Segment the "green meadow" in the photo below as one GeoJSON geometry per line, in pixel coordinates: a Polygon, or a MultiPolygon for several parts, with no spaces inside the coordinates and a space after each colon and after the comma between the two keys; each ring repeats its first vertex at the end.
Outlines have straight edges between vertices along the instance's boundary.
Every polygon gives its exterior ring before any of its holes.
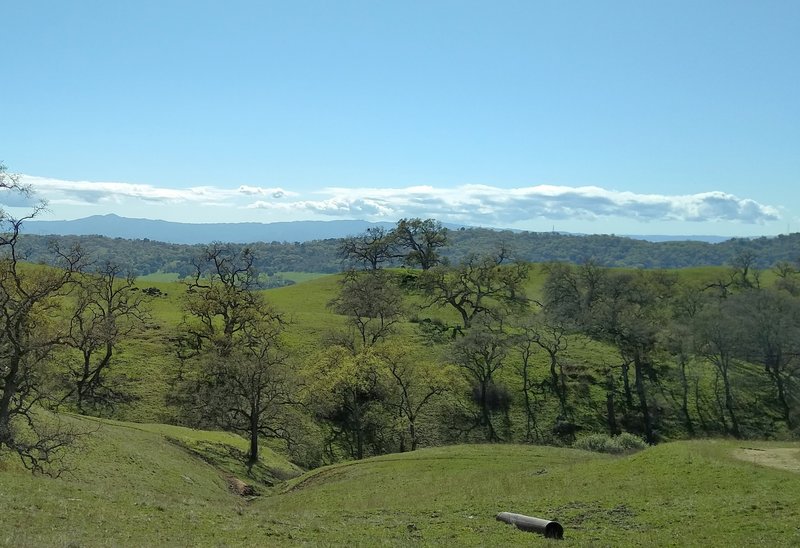
{"type": "Polygon", "coordinates": [[[800,544],[800,444],[708,440],[665,443],[630,455],[611,456],[564,448],[521,445],[455,445],[342,463],[302,473],[272,450],[264,453],[260,467],[281,481],[258,487],[258,495],[240,497],[232,487],[232,476],[248,477],[218,455],[245,450],[244,442],[232,435],[166,426],[75,418],[70,419],[93,434],[84,438],[79,453],[73,454],[69,473],[59,478],[32,475],[10,458],[0,461],[0,544],[11,546],[296,546],[375,546],[436,545],[463,546],[548,545],[551,541],[495,520],[497,512],[509,511],[558,520],[565,528],[564,546],[790,546],[800,544]]]}

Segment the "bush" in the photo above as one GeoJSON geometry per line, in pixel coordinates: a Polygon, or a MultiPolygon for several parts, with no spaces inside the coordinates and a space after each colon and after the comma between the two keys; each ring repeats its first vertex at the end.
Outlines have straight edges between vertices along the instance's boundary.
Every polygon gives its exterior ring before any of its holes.
{"type": "Polygon", "coordinates": [[[596,452],[615,454],[628,453],[637,451],[646,448],[647,444],[639,437],[629,433],[625,432],[617,436],[612,437],[606,434],[593,434],[579,438],[573,445],[574,448],[596,452]]]}
{"type": "Polygon", "coordinates": [[[606,449],[611,445],[611,438],[605,434],[592,434],[577,439],[573,444],[573,447],[579,449],[596,452],[610,452],[606,449]]]}
{"type": "Polygon", "coordinates": [[[620,450],[619,452],[635,452],[646,448],[647,444],[643,439],[633,434],[626,432],[624,432],[619,435],[611,439],[617,444],[620,450]]]}

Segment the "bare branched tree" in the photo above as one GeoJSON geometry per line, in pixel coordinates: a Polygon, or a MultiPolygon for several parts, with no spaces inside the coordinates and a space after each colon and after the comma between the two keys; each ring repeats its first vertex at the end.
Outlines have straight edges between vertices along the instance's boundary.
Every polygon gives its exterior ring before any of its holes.
{"type": "MultiPolygon", "coordinates": [[[[386,345],[377,351],[381,362],[389,372],[395,388],[395,393],[388,404],[398,412],[401,419],[405,424],[410,443],[410,451],[418,449],[420,438],[417,424],[421,413],[438,398],[447,392],[452,383],[449,369],[429,362],[414,360],[412,349],[397,345],[386,345]]],[[[405,438],[403,435],[400,442],[400,452],[406,451],[405,438]]]]}
{"type": "Polygon", "coordinates": [[[403,316],[404,310],[403,295],[394,283],[390,274],[382,270],[373,270],[369,271],[348,271],[342,279],[339,295],[328,304],[335,313],[347,316],[349,326],[354,330],[350,337],[342,341],[356,350],[355,346],[366,347],[373,345],[389,336],[403,316]]]}
{"type": "Polygon", "coordinates": [[[202,257],[195,262],[195,272],[189,281],[184,303],[187,314],[182,326],[183,336],[179,338],[179,357],[184,365],[179,378],[181,396],[180,402],[198,426],[207,423],[244,434],[249,440],[248,464],[252,466],[259,459],[259,441],[261,437],[280,438],[290,444],[291,437],[283,417],[293,403],[286,373],[287,357],[282,344],[281,335],[286,322],[283,316],[275,311],[257,291],[259,275],[254,266],[255,258],[249,248],[236,253],[222,245],[214,244],[206,249],[202,257]]]}
{"type": "Polygon", "coordinates": [[[74,310],[69,320],[69,332],[64,341],[67,346],[78,352],[78,358],[67,361],[72,384],[64,399],[74,401],[81,412],[86,411],[87,405],[96,408],[113,406],[116,402],[126,399],[124,392],[106,383],[105,379],[118,343],[149,319],[145,304],[145,296],[135,287],[135,277],[131,274],[123,275],[120,267],[111,263],[105,263],[92,274],[80,279],[77,285],[74,310]]]}
{"type": "Polygon", "coordinates": [[[455,267],[437,266],[423,273],[419,281],[420,288],[427,297],[429,306],[451,307],[457,311],[461,320],[461,328],[469,329],[476,317],[483,315],[497,319],[506,311],[523,308],[529,302],[524,292],[524,285],[528,277],[529,265],[521,262],[503,264],[507,258],[507,250],[503,249],[493,256],[470,256],[461,264],[455,267]]]}
{"type": "Polygon", "coordinates": [[[502,441],[494,420],[495,411],[507,412],[509,403],[503,390],[496,385],[496,376],[505,363],[509,349],[509,335],[492,318],[483,315],[475,319],[475,324],[466,333],[464,337],[460,337],[453,341],[450,351],[453,363],[460,368],[468,382],[472,384],[474,401],[478,407],[478,412],[473,426],[484,430],[486,441],[495,442],[502,441]]]}
{"type": "Polygon", "coordinates": [[[363,234],[343,238],[339,250],[340,256],[351,265],[370,270],[377,270],[385,263],[391,261],[396,255],[396,239],[393,231],[388,231],[381,226],[367,228],[363,234]]]}
{"type": "MultiPolygon", "coordinates": [[[[20,231],[24,222],[38,215],[44,208],[44,203],[36,203],[28,214],[17,219],[0,211],[0,450],[6,449],[16,453],[26,467],[35,472],[54,472],[50,466],[57,462],[65,447],[75,440],[75,431],[53,419],[40,406],[50,398],[48,363],[54,348],[59,344],[62,335],[53,319],[60,305],[60,298],[70,291],[73,278],[83,265],[83,256],[78,248],[65,252],[53,248],[59,266],[54,268],[36,268],[22,264],[19,242],[20,231]]],[[[26,198],[32,198],[31,189],[20,184],[18,178],[7,173],[6,168],[0,164],[0,189],[18,194],[26,198]]]]}
{"type": "Polygon", "coordinates": [[[438,221],[430,219],[411,218],[413,219],[401,219],[393,231],[395,242],[404,249],[403,258],[408,266],[418,266],[423,270],[428,270],[441,262],[439,249],[447,245],[447,229],[438,221]]]}

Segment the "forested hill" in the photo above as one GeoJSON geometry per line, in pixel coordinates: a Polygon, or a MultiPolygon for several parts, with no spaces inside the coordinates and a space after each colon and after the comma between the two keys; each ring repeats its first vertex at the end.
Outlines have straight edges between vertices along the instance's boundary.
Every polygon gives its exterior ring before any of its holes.
{"type": "MultiPolygon", "coordinates": [[[[603,266],[658,268],[725,265],[744,252],[755,257],[754,266],[768,268],[781,261],[796,262],[800,257],[800,233],[752,239],[736,238],[717,243],[694,241],[651,242],[613,235],[568,235],[564,234],[502,231],[478,228],[448,231],[449,244],[441,250],[450,262],[457,262],[470,253],[492,253],[503,243],[515,259],[533,262],[560,262],[581,263],[590,259],[603,266]]],[[[199,254],[203,245],[169,244],[146,239],[135,240],[97,236],[42,236],[25,234],[22,241],[27,261],[48,263],[53,257],[52,246],[57,245],[63,249],[79,244],[97,261],[109,260],[132,269],[139,276],[161,271],[185,274],[191,272],[191,260],[199,254]]],[[[342,239],[326,239],[303,242],[257,242],[246,245],[252,249],[259,261],[258,268],[264,272],[336,272],[345,269],[338,252],[342,239]]]]}

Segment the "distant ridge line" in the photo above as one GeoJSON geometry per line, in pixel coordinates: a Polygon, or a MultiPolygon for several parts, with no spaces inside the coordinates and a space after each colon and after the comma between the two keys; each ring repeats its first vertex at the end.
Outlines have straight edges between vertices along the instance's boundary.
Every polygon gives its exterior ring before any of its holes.
{"type": "MultiPolygon", "coordinates": [[[[112,214],[105,214],[70,220],[32,220],[25,223],[25,233],[37,235],[79,236],[99,235],[114,238],[149,240],[178,244],[201,244],[219,241],[234,243],[269,242],[301,242],[340,238],[360,233],[371,227],[392,228],[396,223],[357,220],[250,222],[214,223],[184,223],[154,219],[130,218],[112,214]]],[[[717,244],[731,238],[709,235],[674,236],[666,235],[619,235],[623,237],[653,242],[676,241],[698,241],[717,244]]],[[[442,223],[452,230],[467,228],[461,225],[442,223]]],[[[585,234],[557,233],[559,234],[580,236],[585,234]]],[[[512,232],[526,232],[519,229],[512,232]]]]}

